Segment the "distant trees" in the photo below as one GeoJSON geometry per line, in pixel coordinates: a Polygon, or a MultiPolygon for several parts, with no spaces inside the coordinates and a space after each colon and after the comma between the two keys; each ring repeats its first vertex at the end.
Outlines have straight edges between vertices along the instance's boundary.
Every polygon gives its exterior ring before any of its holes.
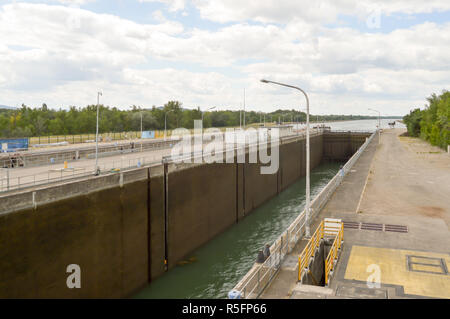
{"type": "MultiPolygon", "coordinates": [[[[66,135],[95,133],[96,127],[96,105],[89,105],[83,108],[72,106],[67,110],[60,110],[49,109],[45,103],[40,107],[32,108],[23,104],[21,108],[13,110],[7,109],[0,109],[0,137],[23,137],[57,135],[66,135]]],[[[115,107],[100,105],[99,132],[104,133],[135,131],[141,131],[141,114],[143,130],[164,130],[165,115],[167,115],[167,129],[182,127],[190,129],[194,128],[194,120],[201,120],[202,112],[199,107],[192,109],[185,109],[180,101],[168,101],[161,109],[154,106],[150,109],[146,109],[133,105],[127,110],[121,110],[115,107]]],[[[266,123],[279,121],[284,122],[306,122],[306,113],[294,110],[279,110],[269,113],[262,113],[248,110],[245,114],[245,121],[246,125],[262,122],[265,116],[266,123]]],[[[243,119],[243,112],[226,110],[218,111],[204,112],[204,127],[238,127],[243,119]]],[[[312,114],[311,121],[342,120],[375,118],[364,116],[324,115],[318,117],[312,114]]]]}
{"type": "Polygon", "coordinates": [[[442,94],[438,96],[433,93],[427,100],[429,105],[426,105],[424,111],[417,108],[413,110],[403,118],[408,130],[408,135],[418,137],[430,142],[433,145],[435,145],[445,149],[450,143],[450,92],[445,90],[442,94]]]}

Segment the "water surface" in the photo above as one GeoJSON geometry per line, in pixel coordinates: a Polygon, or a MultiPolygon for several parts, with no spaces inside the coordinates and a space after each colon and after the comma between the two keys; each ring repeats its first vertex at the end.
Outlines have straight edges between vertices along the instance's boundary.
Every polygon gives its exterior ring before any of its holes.
{"type": "MultiPolygon", "coordinates": [[[[255,210],[241,221],[203,246],[192,253],[187,259],[192,258],[193,262],[182,266],[177,266],[153,282],[137,294],[134,298],[226,298],[227,294],[248,271],[254,263],[257,251],[267,243],[271,244],[293,221],[303,209],[305,204],[305,178],[301,178],[294,184],[284,191],[255,210]]],[[[313,199],[337,172],[340,167],[340,163],[326,163],[311,171],[311,195],[313,199]]]]}

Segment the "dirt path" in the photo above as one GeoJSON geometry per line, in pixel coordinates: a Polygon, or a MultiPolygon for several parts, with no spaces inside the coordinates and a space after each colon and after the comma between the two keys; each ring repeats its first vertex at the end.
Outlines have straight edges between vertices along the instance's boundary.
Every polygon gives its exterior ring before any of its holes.
{"type": "Polygon", "coordinates": [[[406,131],[402,128],[394,130],[386,130],[382,135],[382,140],[375,154],[369,174],[368,182],[362,199],[360,209],[363,215],[371,214],[382,215],[410,216],[438,218],[443,220],[450,229],[450,156],[443,151],[419,139],[398,136],[406,131]]]}

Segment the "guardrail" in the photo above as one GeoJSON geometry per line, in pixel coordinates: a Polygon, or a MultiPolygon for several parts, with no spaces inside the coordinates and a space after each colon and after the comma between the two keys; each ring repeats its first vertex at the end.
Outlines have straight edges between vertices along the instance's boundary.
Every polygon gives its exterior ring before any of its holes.
{"type": "MultiPolygon", "coordinates": [[[[277,238],[270,248],[271,255],[261,264],[255,264],[234,288],[230,293],[233,292],[232,295],[247,299],[252,298],[258,298],[277,273],[285,256],[290,253],[305,233],[305,210],[303,210],[283,234],[277,238]]],[[[355,163],[373,139],[376,133],[374,132],[343,167],[329,182],[312,201],[310,207],[310,221],[316,216],[328,201],[331,196],[355,163]]]]}
{"type": "Polygon", "coordinates": [[[340,222],[340,226],[337,232],[329,253],[325,261],[325,285],[328,286],[330,277],[332,274],[337,261],[338,256],[338,252],[340,251],[342,243],[343,243],[344,230],[344,226],[343,222],[340,222]]]}
{"type": "MultiPolygon", "coordinates": [[[[5,168],[6,177],[0,178],[0,193],[3,193],[25,189],[30,187],[39,186],[65,181],[75,180],[73,179],[83,178],[94,175],[95,171],[93,166],[86,163],[79,162],[86,166],[80,167],[72,167],[56,169],[51,169],[45,172],[30,175],[10,176],[10,171],[5,168]]],[[[145,166],[150,166],[162,163],[161,162],[161,156],[147,156],[143,157],[118,159],[100,162],[99,165],[101,172],[105,173],[122,171],[145,166]]]]}
{"type": "Polygon", "coordinates": [[[303,275],[303,271],[307,269],[309,265],[310,260],[314,257],[316,250],[319,246],[321,241],[324,237],[324,222],[322,221],[311,238],[302,252],[299,256],[298,261],[298,279],[300,282],[303,275]]]}
{"type": "MultiPolygon", "coordinates": [[[[6,174],[1,174],[3,175],[0,179],[0,193],[27,188],[39,185],[44,185],[67,180],[72,180],[75,178],[82,178],[94,174],[94,169],[82,161],[70,163],[79,163],[80,167],[69,170],[60,171],[51,169],[46,172],[27,175],[15,176],[11,176],[14,169],[10,171],[6,168],[5,170],[6,174]]],[[[116,169],[125,170],[142,166],[155,165],[161,163],[162,157],[149,155],[150,156],[142,156],[135,158],[118,159],[110,161],[104,160],[98,164],[103,172],[116,169]]],[[[306,134],[305,132],[297,133],[293,132],[288,135],[280,136],[280,143],[282,144],[293,139],[300,138],[304,138],[306,134]]],[[[322,134],[322,130],[311,130],[310,136],[312,137],[322,134]]],[[[150,150],[170,149],[170,147],[156,147],[150,150]]],[[[140,145],[136,145],[136,150],[140,149],[140,145]]],[[[313,202],[311,206],[313,208],[313,202]]]]}
{"type": "MultiPolygon", "coordinates": [[[[86,159],[93,158],[95,154],[89,154],[84,159],[71,162],[71,164],[77,163],[78,167],[64,170],[56,169],[50,169],[46,172],[17,176],[12,176],[16,169],[7,170],[8,168],[3,169],[6,173],[0,179],[0,193],[19,190],[39,185],[43,185],[86,177],[94,174],[95,170],[88,162],[87,164],[86,159]]],[[[178,139],[171,139],[164,142],[145,144],[143,148],[136,144],[134,149],[130,149],[107,152],[99,152],[99,158],[104,157],[101,155],[106,155],[104,159],[98,164],[102,172],[110,172],[114,170],[125,170],[143,166],[154,165],[166,162],[170,158],[165,158],[164,154],[156,155],[141,156],[134,158],[122,158],[107,161],[107,156],[121,155],[125,156],[134,152],[141,152],[157,150],[170,150],[173,146],[172,142],[178,142],[178,139]]],[[[298,134],[293,132],[289,135],[280,136],[280,143],[298,138],[304,138],[305,132],[298,134]]],[[[321,130],[312,130],[311,137],[316,136],[321,134],[321,130]]],[[[188,157],[183,159],[191,159],[197,156],[202,156],[202,153],[196,154],[192,153],[188,157]]],[[[48,159],[54,157],[57,152],[52,152],[48,154],[48,159]]],[[[246,148],[256,145],[262,145],[255,143],[256,144],[246,145],[246,148]]],[[[70,161],[70,158],[61,158],[61,160],[70,161]]],[[[120,148],[120,144],[115,148],[120,148]]],[[[75,148],[72,152],[77,152],[75,148]]],[[[223,150],[224,153],[228,150],[223,150]]],[[[0,169],[0,175],[2,170],[0,169]]]]}
{"type": "Polygon", "coordinates": [[[325,218],[327,219],[321,221],[314,234],[310,239],[298,258],[298,281],[301,282],[305,271],[307,271],[312,258],[314,258],[316,251],[324,237],[334,237],[333,243],[325,262],[325,282],[327,285],[331,273],[337,260],[339,250],[340,250],[343,240],[343,225],[342,220],[325,218]]]}

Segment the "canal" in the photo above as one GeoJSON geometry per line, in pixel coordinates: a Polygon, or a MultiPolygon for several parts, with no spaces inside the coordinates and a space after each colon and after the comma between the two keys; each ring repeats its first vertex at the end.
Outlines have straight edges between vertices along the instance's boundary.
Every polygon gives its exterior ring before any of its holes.
{"type": "MultiPolygon", "coordinates": [[[[200,248],[195,251],[185,260],[135,295],[134,298],[155,298],[159,299],[172,298],[226,298],[227,294],[248,271],[255,262],[257,251],[267,243],[271,244],[291,223],[303,209],[305,204],[305,178],[301,178],[294,184],[284,191],[255,210],[241,221],[200,248]]],[[[311,198],[313,199],[338,171],[341,163],[325,163],[311,171],[311,198]]]]}

